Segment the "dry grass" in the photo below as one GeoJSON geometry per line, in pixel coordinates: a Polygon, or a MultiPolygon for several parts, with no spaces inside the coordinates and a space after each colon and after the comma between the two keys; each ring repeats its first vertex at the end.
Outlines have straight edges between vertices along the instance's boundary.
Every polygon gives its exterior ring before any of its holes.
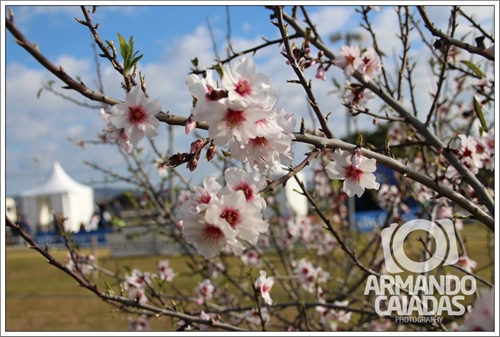
{"type": "MultiPolygon", "coordinates": [[[[27,249],[17,249],[7,248],[6,256],[6,331],[127,331],[127,314],[116,312],[113,307],[99,299],[89,291],[78,287],[75,281],[63,272],[50,265],[37,252],[27,249]]],[[[470,224],[462,232],[466,246],[470,257],[478,262],[478,274],[489,281],[492,281],[493,269],[489,264],[488,250],[486,244],[487,239],[492,240],[482,225],[470,224]]],[[[157,256],[115,259],[110,258],[108,249],[99,249],[98,254],[99,264],[108,269],[123,274],[126,266],[147,271],[155,272],[157,261],[166,257],[157,256]]],[[[168,257],[174,270],[182,272],[174,282],[185,294],[194,295],[193,289],[201,280],[200,276],[188,273],[189,269],[186,265],[186,257],[168,257]]],[[[152,331],[172,331],[175,327],[170,319],[163,317],[150,320],[152,331]]],[[[272,295],[276,303],[287,301],[278,281],[276,282],[272,295]]],[[[239,259],[229,264],[234,267],[229,271],[234,275],[242,275],[240,279],[242,284],[249,281],[243,276],[248,267],[241,274],[239,259]]],[[[332,264],[342,261],[341,252],[337,249],[330,259],[332,264]]],[[[104,290],[104,281],[113,282],[112,278],[100,276],[96,282],[100,288],[104,290]]],[[[60,261],[65,259],[67,251],[53,251],[54,256],[60,261]]],[[[362,236],[352,236],[353,240],[362,241],[362,236]]],[[[270,257],[279,266],[276,255],[270,257]]],[[[230,293],[233,288],[230,284],[225,291],[230,293]]],[[[353,272],[357,275],[359,270],[355,266],[353,272]]],[[[258,272],[254,269],[253,275],[258,277],[258,272]]],[[[118,286],[113,288],[118,292],[118,286]]],[[[87,249],[83,253],[90,253],[87,249]]]]}

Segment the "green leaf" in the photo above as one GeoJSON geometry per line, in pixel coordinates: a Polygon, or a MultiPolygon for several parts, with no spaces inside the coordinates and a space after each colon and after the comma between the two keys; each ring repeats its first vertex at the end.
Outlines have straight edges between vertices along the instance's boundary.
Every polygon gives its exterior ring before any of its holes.
{"type": "Polygon", "coordinates": [[[106,293],[110,295],[115,295],[115,292],[114,291],[108,283],[106,280],[105,283],[106,293]]]}
{"type": "Polygon", "coordinates": [[[110,48],[113,49],[114,47],[114,42],[111,40],[105,40],[105,41],[110,48]]]}
{"type": "Polygon", "coordinates": [[[126,42],[119,32],[118,35],[120,46],[120,52],[124,60],[126,63],[129,57],[129,48],[126,42]]]}
{"type": "Polygon", "coordinates": [[[134,45],[133,41],[133,37],[132,35],[129,39],[129,45],[130,51],[133,51],[133,43],[134,45]]]}
{"type": "Polygon", "coordinates": [[[221,65],[222,64],[216,64],[218,65],[214,65],[213,68],[218,74],[221,79],[222,79],[224,74],[223,69],[221,65]]]}
{"type": "Polygon", "coordinates": [[[138,61],[143,57],[143,54],[140,55],[131,60],[130,65],[131,67],[135,66],[138,61]]]}
{"type": "Polygon", "coordinates": [[[39,99],[41,94],[43,90],[43,88],[40,88],[37,93],[37,97],[36,95],[37,99],[39,99]]]}
{"type": "Polygon", "coordinates": [[[195,58],[191,60],[191,62],[196,69],[198,66],[198,59],[196,56],[195,58]]]}
{"type": "Polygon", "coordinates": [[[462,63],[465,65],[474,73],[479,77],[482,78],[484,78],[484,75],[482,71],[473,63],[467,60],[461,60],[461,64],[462,63]]]}
{"type": "Polygon", "coordinates": [[[473,100],[474,110],[476,113],[480,121],[481,125],[480,131],[488,132],[488,127],[486,123],[482,109],[480,104],[475,96],[473,96],[473,100]]]}

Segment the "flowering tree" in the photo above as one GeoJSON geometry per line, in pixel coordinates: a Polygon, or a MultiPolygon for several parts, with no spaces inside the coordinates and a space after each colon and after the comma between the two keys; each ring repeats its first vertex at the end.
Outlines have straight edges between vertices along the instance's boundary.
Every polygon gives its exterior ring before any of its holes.
{"type": "MultiPolygon", "coordinates": [[[[231,51],[227,59],[217,58],[215,64],[200,66],[196,57],[192,59],[193,69],[186,69],[185,87],[192,97],[192,111],[173,115],[165,103],[148,95],[145,76],[139,72],[141,56],[134,49],[132,37],[128,42],[119,34],[117,45],[106,37],[105,44],[91,15],[98,9],[82,7],[82,17],[76,20],[91,32],[100,56],[122,75],[123,96],[115,99],[78,81],[50,61],[17,27],[11,10],[6,20],[6,27],[20,45],[68,88],[91,100],[102,103],[103,128],[98,140],[75,140],[76,144],[113,144],[122,153],[133,179],[107,171],[110,176],[135,184],[145,192],[159,216],[154,230],[179,244],[188,262],[189,272],[200,280],[190,292],[175,285],[179,274],[186,271],[172,269],[167,258],[159,262],[157,271],[134,269],[117,276],[97,265],[91,256],[81,255],[64,229],[64,218],[57,222],[68,247],[68,261],[58,262],[46,247],[40,247],[33,238],[7,218],[6,223],[46,259],[96,295],[129,314],[129,330],[149,330],[148,318],[158,315],[173,317],[178,330],[374,330],[494,330],[492,282],[474,274],[477,262],[469,258],[460,233],[464,220],[476,222],[494,232],[494,128],[487,113],[494,107],[494,81],[490,75],[494,59],[494,38],[459,7],[451,7],[449,26],[444,33],[431,22],[424,7],[397,6],[393,9],[401,27],[398,33],[404,52],[394,60],[396,67],[393,73],[370,22],[370,14],[381,9],[373,5],[354,8],[364,21],[363,27],[372,38],[372,46],[362,49],[354,44],[342,46],[337,54],[324,43],[304,6],[269,6],[271,22],[280,33],[280,38],[239,52],[231,51]],[[432,222],[450,218],[459,243],[454,263],[422,274],[443,276],[447,282],[456,281],[458,275],[468,275],[481,286],[464,302],[470,312],[436,312],[441,305],[423,305],[426,294],[413,290],[408,282],[398,289],[397,297],[363,291],[366,282],[393,272],[383,254],[391,249],[384,240],[384,230],[394,231],[405,223],[411,199],[419,206],[418,217],[432,222]],[[361,135],[354,143],[337,138],[329,126],[336,113],[325,114],[315,98],[314,82],[327,80],[329,69],[340,68],[348,79],[343,86],[333,81],[351,115],[389,126],[379,147],[361,135]],[[287,82],[302,87],[312,110],[309,121],[277,106],[279,93],[288,86],[279,87],[259,70],[251,54],[279,44],[283,60],[297,76],[287,82]],[[346,199],[360,197],[371,192],[376,203],[388,213],[384,225],[369,234],[357,233],[347,219],[346,199]],[[296,179],[313,212],[308,217],[284,216],[272,197],[290,179],[296,179]],[[186,137],[195,136],[189,152],[160,153],[155,145],[161,123],[184,128],[186,137]],[[433,104],[424,116],[415,95],[414,70],[417,62],[428,62],[430,75],[438,86],[430,93],[433,104]],[[191,186],[176,168],[184,164],[194,175],[202,160],[220,169],[221,177],[205,177],[201,186],[191,186]],[[414,60],[410,55],[410,35],[416,34],[430,52],[430,60],[414,60]],[[96,270],[115,276],[121,286],[93,285],[87,275],[96,270]],[[419,298],[423,319],[402,319],[396,309],[406,306],[419,298]],[[164,199],[164,181],[174,174],[185,183],[174,192],[174,204],[164,199]],[[454,34],[458,17],[469,20],[476,41],[454,34]],[[141,156],[141,145],[147,143],[158,156],[154,163],[147,163],[141,156]],[[144,171],[147,164],[155,165],[163,179],[158,187],[144,171]],[[309,166],[314,186],[309,190],[296,174],[309,166]],[[396,185],[375,174],[381,165],[395,172],[396,185]],[[269,175],[284,166],[289,172],[274,180],[269,175]],[[309,146],[308,152],[302,155],[293,150],[298,143],[309,146]],[[380,106],[379,113],[367,107],[371,100],[380,106]],[[305,69],[315,69],[315,79],[309,79],[305,69]]],[[[440,243],[428,236],[413,244],[416,259],[428,260],[440,243]]],[[[88,165],[106,171],[94,163],[88,165]]]]}

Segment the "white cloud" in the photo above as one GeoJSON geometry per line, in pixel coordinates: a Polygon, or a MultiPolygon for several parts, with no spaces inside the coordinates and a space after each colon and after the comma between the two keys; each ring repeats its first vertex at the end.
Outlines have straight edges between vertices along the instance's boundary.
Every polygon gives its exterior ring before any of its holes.
{"type": "MultiPolygon", "coordinates": [[[[98,109],[92,110],[80,107],[44,91],[39,99],[35,97],[41,84],[55,77],[46,71],[36,69],[14,62],[7,65],[6,109],[7,113],[7,176],[15,177],[16,172],[32,172],[35,167],[31,157],[42,153],[44,173],[49,171],[53,160],[58,160],[68,173],[78,172],[78,179],[102,179],[102,174],[94,171],[81,163],[84,159],[98,163],[107,168],[112,168],[123,175],[127,175],[122,157],[115,146],[104,146],[88,145],[84,151],[67,141],[68,136],[94,140],[106,123],[98,117],[98,109]]],[[[191,103],[190,93],[184,88],[184,81],[192,65],[190,60],[198,56],[200,67],[213,65],[214,56],[209,33],[205,21],[192,28],[191,33],[171,38],[158,61],[139,64],[139,69],[146,77],[147,89],[150,97],[161,99],[164,111],[168,110],[177,115],[188,116],[191,103]]],[[[307,106],[306,94],[300,85],[286,82],[291,79],[296,79],[296,75],[280,53],[282,47],[276,45],[259,51],[256,55],[257,70],[270,76],[280,96],[277,105],[295,114],[300,125],[300,117],[306,117],[307,127],[312,127],[307,106]]],[[[345,77],[339,68],[331,67],[325,82],[315,78],[316,67],[305,71],[306,79],[312,79],[314,94],[323,113],[332,112],[328,123],[335,135],[342,138],[345,134],[346,110],[338,96],[328,95],[333,86],[331,80],[332,76],[343,84],[345,77]]],[[[381,13],[373,16],[373,25],[381,48],[388,53],[388,58],[384,60],[388,72],[394,74],[392,61],[393,51],[397,56],[403,47],[394,35],[399,31],[397,17],[392,7],[384,7],[381,13]]],[[[348,24],[355,14],[353,8],[330,6],[324,8],[308,7],[312,18],[324,39],[343,28],[352,31],[348,24]]],[[[429,77],[425,62],[430,54],[412,45],[412,55],[419,63],[414,75],[420,114],[425,116],[430,103],[428,92],[435,84],[435,79],[429,77]]],[[[62,66],[72,76],[80,75],[85,84],[94,88],[95,77],[93,60],[67,54],[59,57],[55,63],[62,66]]],[[[103,58],[102,74],[107,95],[123,100],[124,92],[120,87],[121,77],[103,58]]],[[[202,158],[198,169],[193,173],[182,167],[178,168],[186,177],[198,183],[201,177],[214,171],[214,167],[202,158]]],[[[188,151],[194,135],[185,135],[183,127],[174,127],[176,151],[188,151]]],[[[261,37],[245,38],[235,35],[231,39],[236,52],[262,43],[261,37]]],[[[9,194],[31,186],[35,180],[13,178],[7,187],[9,194]]],[[[162,153],[168,149],[167,127],[161,123],[159,136],[155,138],[155,144],[162,153]]],[[[362,130],[373,128],[371,117],[358,116],[355,124],[362,130]]],[[[296,144],[296,163],[300,162],[308,146],[296,144]]],[[[63,92],[80,101],[87,101],[82,96],[70,91],[63,92]]],[[[57,10],[53,13],[26,12],[30,15],[57,15],[57,10]]],[[[218,38],[223,39],[222,30],[213,29],[218,38]]],[[[149,150],[144,155],[151,159],[157,156],[149,150]]],[[[409,94],[405,92],[405,104],[409,106],[409,94]]],[[[63,84],[57,79],[53,88],[58,88],[63,84]]],[[[485,10],[480,10],[477,15],[487,16],[485,10]]],[[[140,146],[148,147],[148,142],[144,139],[140,146]]],[[[214,29],[217,20],[210,19],[214,29]]],[[[380,102],[370,106],[375,110],[380,102]]],[[[361,43],[366,46],[371,42],[367,40],[361,43]]],[[[429,8],[430,15],[438,15],[429,8]]],[[[206,132],[200,130],[200,135],[206,136],[206,132]]]]}
{"type": "Polygon", "coordinates": [[[353,7],[337,6],[328,6],[324,7],[305,7],[310,12],[309,16],[312,22],[316,24],[316,29],[325,41],[331,33],[335,33],[340,30],[347,30],[349,31],[357,27],[349,27],[348,23],[352,15],[355,15],[353,7]]]}

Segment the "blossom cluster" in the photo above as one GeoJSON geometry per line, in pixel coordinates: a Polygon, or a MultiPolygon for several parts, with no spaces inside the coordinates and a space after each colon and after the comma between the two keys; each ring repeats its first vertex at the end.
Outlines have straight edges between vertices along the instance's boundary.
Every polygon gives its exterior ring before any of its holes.
{"type": "Polygon", "coordinates": [[[315,293],[316,288],[318,285],[318,283],[326,282],[331,275],[320,267],[314,267],[312,263],[306,259],[303,258],[296,262],[295,263],[295,267],[293,271],[298,278],[300,285],[301,283],[302,288],[311,293],[315,293]]]}
{"type": "Polygon", "coordinates": [[[325,232],[324,227],[318,222],[313,222],[310,217],[293,217],[287,220],[286,225],[286,236],[283,240],[284,245],[296,245],[300,243],[305,244],[306,249],[314,249],[319,256],[323,256],[332,251],[338,244],[334,236],[329,232],[325,232]]]}
{"type": "Polygon", "coordinates": [[[106,135],[107,139],[111,141],[117,141],[120,147],[125,153],[130,154],[137,143],[145,136],[150,139],[155,138],[158,134],[158,128],[159,122],[155,115],[161,111],[161,102],[157,99],[148,98],[142,90],[140,86],[134,86],[126,95],[125,102],[112,106],[110,115],[102,109],[100,111],[100,117],[108,123],[102,128],[106,135]]]}
{"type": "Polygon", "coordinates": [[[179,207],[176,215],[182,222],[182,233],[187,242],[193,245],[200,254],[209,259],[216,255],[227,246],[236,255],[241,255],[245,248],[242,242],[247,242],[251,244],[256,244],[259,238],[259,234],[266,232],[269,226],[268,222],[263,219],[262,211],[267,207],[265,201],[258,192],[266,186],[265,178],[259,173],[254,171],[249,173],[240,168],[232,167],[226,170],[224,174],[226,186],[222,187],[217,181],[215,177],[204,177],[203,186],[195,186],[190,194],[184,199],[179,202],[179,207]]]}
{"type": "MultiPolygon", "coordinates": [[[[354,74],[354,72],[359,71],[365,81],[370,81],[377,73],[381,71],[382,67],[381,59],[373,47],[368,47],[362,52],[358,46],[342,46],[339,55],[332,61],[335,65],[343,69],[344,75],[348,77],[354,74]]],[[[351,83],[347,80],[345,85],[346,93],[344,96],[345,104],[351,106],[366,107],[368,101],[372,100],[376,97],[374,93],[359,84],[351,83]]]]}
{"type": "Polygon", "coordinates": [[[93,263],[95,259],[94,255],[80,255],[73,252],[73,259],[69,251],[65,260],[65,267],[69,270],[75,272],[80,273],[86,276],[90,274],[94,269],[93,263]],[[76,261],[76,266],[75,264],[76,261]]]}
{"type": "Polygon", "coordinates": [[[229,145],[231,156],[249,165],[253,170],[262,172],[269,171],[274,171],[281,165],[291,165],[293,158],[293,151],[291,147],[296,120],[292,114],[274,107],[278,97],[276,90],[271,87],[271,81],[269,77],[261,73],[257,73],[255,64],[252,59],[240,58],[233,63],[224,65],[220,88],[213,80],[211,70],[207,70],[202,78],[191,73],[185,81],[186,88],[190,91],[194,101],[194,105],[186,127],[186,132],[191,131],[197,121],[207,123],[209,136],[215,146],[229,145]]]}

